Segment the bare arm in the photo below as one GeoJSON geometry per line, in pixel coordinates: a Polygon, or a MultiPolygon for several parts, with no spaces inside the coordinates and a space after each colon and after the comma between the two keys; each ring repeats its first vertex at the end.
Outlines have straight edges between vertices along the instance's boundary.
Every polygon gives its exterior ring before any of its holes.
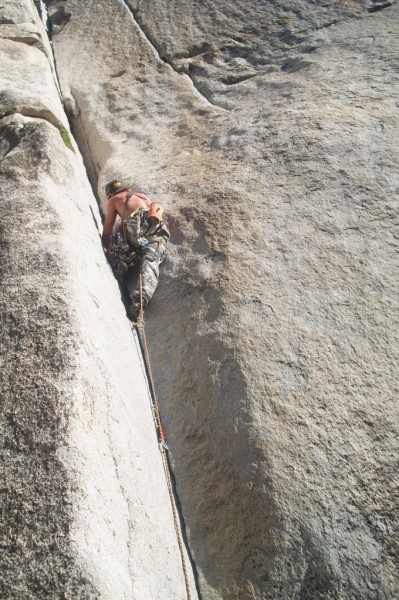
{"type": "Polygon", "coordinates": [[[116,219],[117,213],[115,206],[114,198],[111,197],[108,203],[106,216],[104,221],[102,239],[103,245],[106,250],[110,250],[111,243],[111,239],[113,227],[116,219]]]}

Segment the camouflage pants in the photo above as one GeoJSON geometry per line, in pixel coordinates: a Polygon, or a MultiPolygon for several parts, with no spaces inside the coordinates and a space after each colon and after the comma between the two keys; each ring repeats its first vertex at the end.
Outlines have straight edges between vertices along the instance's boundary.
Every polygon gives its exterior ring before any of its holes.
{"type": "MultiPolygon", "coordinates": [[[[150,301],[158,285],[159,272],[159,268],[166,255],[166,248],[164,244],[159,242],[152,242],[142,249],[141,259],[142,263],[143,301],[143,307],[150,301]]],[[[139,302],[140,298],[139,282],[140,260],[133,268],[129,269],[126,275],[125,284],[132,302],[135,303],[139,302]]]]}

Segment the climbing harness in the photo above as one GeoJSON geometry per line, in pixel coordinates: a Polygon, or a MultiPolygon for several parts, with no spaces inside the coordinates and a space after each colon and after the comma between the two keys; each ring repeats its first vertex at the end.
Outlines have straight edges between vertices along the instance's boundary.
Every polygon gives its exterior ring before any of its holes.
{"type": "Polygon", "coordinates": [[[143,289],[142,266],[142,259],[140,256],[139,286],[140,298],[140,303],[139,316],[137,321],[132,321],[133,330],[137,330],[139,342],[143,352],[145,366],[149,382],[151,406],[154,418],[159,448],[161,453],[167,482],[168,491],[170,499],[174,523],[180,554],[186,589],[187,600],[191,600],[191,595],[183,542],[179,519],[174,495],[167,453],[168,449],[165,440],[165,433],[162,425],[152,372],[147,343],[145,331],[145,327],[143,305],[143,289]]]}

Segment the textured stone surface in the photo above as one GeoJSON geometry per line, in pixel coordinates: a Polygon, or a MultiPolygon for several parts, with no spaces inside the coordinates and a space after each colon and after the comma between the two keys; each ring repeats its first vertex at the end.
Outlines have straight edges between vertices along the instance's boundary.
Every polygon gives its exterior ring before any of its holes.
{"type": "Polygon", "coordinates": [[[88,141],[93,180],[98,176],[100,193],[104,181],[118,172],[157,200],[166,202],[176,217],[170,252],[158,293],[148,311],[151,345],[180,496],[204,598],[387,598],[398,596],[397,463],[397,285],[393,270],[397,267],[397,75],[396,68],[398,5],[371,14],[367,2],[244,2],[127,2],[84,3],[50,2],[53,18],[60,18],[60,8],[70,16],[54,40],[61,86],[76,117],[74,125],[88,141]]]}
{"type": "MultiPolygon", "coordinates": [[[[53,55],[47,33],[43,23],[46,21],[45,8],[44,4],[39,0],[34,3],[29,0],[22,0],[14,2],[7,1],[2,3],[0,7],[0,38],[3,38],[24,43],[38,48],[45,53],[54,73],[53,55]]],[[[20,60],[20,69],[24,66],[20,60]]],[[[50,89],[54,82],[48,85],[50,89]]],[[[33,59],[34,54],[28,61],[33,59]]],[[[39,80],[36,81],[40,85],[39,80]]]]}
{"type": "MultiPolygon", "coordinates": [[[[375,12],[378,2],[336,1],[332,2],[161,2],[49,0],[58,72],[63,94],[92,179],[101,194],[104,182],[118,173],[154,199],[165,203],[175,216],[169,254],[158,291],[146,315],[156,379],[181,501],[204,599],[393,599],[399,595],[397,473],[398,444],[397,369],[398,350],[397,221],[398,173],[397,37],[398,3],[375,12]]],[[[89,323],[82,339],[89,339],[92,331],[89,323]]]]}
{"type": "MultiPolygon", "coordinates": [[[[184,597],[184,583],[164,473],[156,438],[142,363],[120,300],[119,289],[104,258],[99,239],[100,215],[79,154],[68,148],[56,125],[59,119],[68,124],[44,53],[22,41],[26,22],[34,23],[32,2],[3,3],[14,23],[22,28],[21,36],[0,40],[0,100],[1,270],[1,396],[2,430],[1,460],[0,597],[12,599],[54,598],[108,599],[184,597]]],[[[42,36],[39,24],[34,34],[42,36]]]]}
{"type": "Polygon", "coordinates": [[[46,56],[39,50],[23,43],[1,38],[0,43],[2,59],[0,70],[1,83],[0,102],[1,100],[0,113],[1,117],[15,113],[44,119],[55,125],[60,121],[67,125],[67,120],[55,87],[51,71],[46,56]]]}

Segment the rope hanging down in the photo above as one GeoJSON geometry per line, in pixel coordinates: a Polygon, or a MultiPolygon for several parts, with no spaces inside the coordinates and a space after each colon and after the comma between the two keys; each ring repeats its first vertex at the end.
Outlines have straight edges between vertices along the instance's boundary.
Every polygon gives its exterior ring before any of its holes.
{"type": "Polygon", "coordinates": [[[161,421],[159,409],[152,372],[147,343],[145,331],[144,313],[142,299],[142,289],[143,285],[142,278],[142,258],[140,258],[139,288],[140,294],[140,306],[138,322],[132,322],[133,327],[139,330],[139,340],[143,349],[144,357],[150,388],[150,395],[153,413],[155,421],[157,436],[165,471],[169,496],[171,504],[175,529],[180,553],[185,582],[187,600],[191,600],[191,595],[183,542],[179,519],[174,496],[172,483],[167,454],[167,447],[165,441],[165,436],[161,421]]]}

